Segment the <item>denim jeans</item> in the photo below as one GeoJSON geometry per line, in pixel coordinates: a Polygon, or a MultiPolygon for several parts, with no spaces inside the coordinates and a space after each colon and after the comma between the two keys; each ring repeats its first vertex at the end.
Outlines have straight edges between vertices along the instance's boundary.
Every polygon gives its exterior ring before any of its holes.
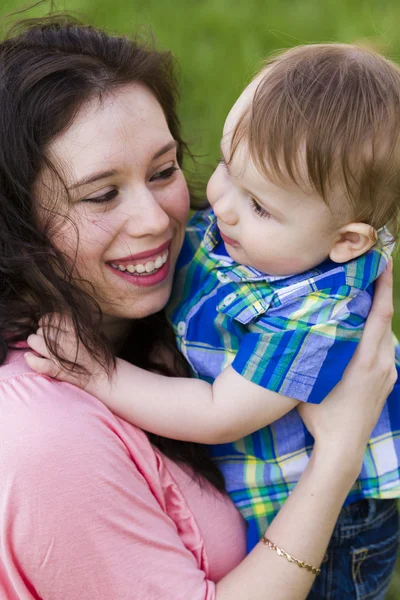
{"type": "Polygon", "coordinates": [[[388,589],[393,571],[395,567],[399,535],[399,518],[396,500],[363,499],[342,509],[321,568],[321,574],[317,577],[307,600],[383,600],[388,589]]]}

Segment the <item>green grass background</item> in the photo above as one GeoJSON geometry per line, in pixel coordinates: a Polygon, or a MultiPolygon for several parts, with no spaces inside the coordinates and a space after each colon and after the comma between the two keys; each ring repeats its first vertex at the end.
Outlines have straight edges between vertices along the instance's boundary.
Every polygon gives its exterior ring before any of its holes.
{"type": "MultiPolygon", "coordinates": [[[[150,29],[154,32],[159,47],[172,50],[178,59],[182,96],[180,112],[186,138],[191,142],[194,153],[199,155],[199,167],[204,179],[217,160],[222,125],[227,112],[248,80],[258,69],[263,59],[272,51],[303,43],[329,41],[358,42],[372,46],[400,63],[400,2],[396,0],[175,0],[64,0],[56,3],[56,9],[73,11],[85,21],[102,27],[112,32],[128,34],[138,33],[148,37],[150,29]]],[[[394,329],[400,335],[400,257],[395,262],[395,310],[394,329]]],[[[0,14],[3,16],[30,5],[20,0],[3,0],[0,14]]],[[[400,600],[400,563],[387,598],[400,600]]],[[[49,2],[29,12],[29,16],[46,14],[50,6],[49,2]]],[[[5,29],[15,16],[1,21],[5,29]]]]}

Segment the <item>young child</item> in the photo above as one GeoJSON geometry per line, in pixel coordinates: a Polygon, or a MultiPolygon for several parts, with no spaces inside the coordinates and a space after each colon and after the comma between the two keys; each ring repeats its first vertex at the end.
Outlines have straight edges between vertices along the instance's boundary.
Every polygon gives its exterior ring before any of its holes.
{"type": "MultiPolygon", "coordinates": [[[[272,59],[241,95],[226,119],[221,146],[222,159],[208,185],[207,195],[212,209],[195,215],[189,225],[177,272],[174,293],[169,310],[179,346],[198,379],[170,378],[144,371],[119,359],[112,382],[83,350],[78,360],[93,374],[90,378],[74,376],[57,368],[58,378],[75,382],[107,404],[110,409],[141,428],[167,437],[213,444],[213,454],[224,474],[228,491],[249,524],[249,549],[256,543],[293,488],[305,466],[313,441],[295,408],[299,402],[320,403],[340,379],[358,343],[371,303],[374,282],[387,264],[396,234],[400,202],[400,69],[377,54],[349,45],[329,44],[296,47],[272,59]]],[[[347,501],[350,506],[365,498],[387,499],[400,497],[400,407],[395,387],[373,434],[360,476],[347,501]]],[[[33,369],[45,371],[32,354],[26,358],[33,369]]],[[[368,514],[362,514],[360,532],[378,525],[368,525],[368,514]]],[[[28,339],[32,347],[46,355],[34,335],[28,339]]],[[[397,537],[393,518],[386,535],[397,537]]],[[[64,340],[65,353],[73,352],[74,343],[64,340]]],[[[349,511],[346,524],[353,525],[349,511]]],[[[129,265],[115,265],[125,271],[129,265]]]]}

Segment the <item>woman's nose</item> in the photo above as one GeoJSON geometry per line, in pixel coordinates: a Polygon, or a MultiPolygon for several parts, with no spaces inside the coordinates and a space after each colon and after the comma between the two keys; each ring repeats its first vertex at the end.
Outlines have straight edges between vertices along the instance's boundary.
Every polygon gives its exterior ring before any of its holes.
{"type": "Polygon", "coordinates": [[[135,210],[131,211],[125,223],[128,234],[137,237],[142,237],[148,235],[158,236],[163,234],[168,228],[170,224],[170,218],[161,205],[148,190],[144,197],[137,198],[135,204],[135,210]]]}

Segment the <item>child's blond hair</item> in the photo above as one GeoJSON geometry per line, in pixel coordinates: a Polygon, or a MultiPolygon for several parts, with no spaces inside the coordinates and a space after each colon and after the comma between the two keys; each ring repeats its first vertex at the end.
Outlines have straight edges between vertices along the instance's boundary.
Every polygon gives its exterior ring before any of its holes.
{"type": "Polygon", "coordinates": [[[240,118],[232,137],[231,158],[242,140],[247,143],[252,158],[261,172],[273,180],[284,181],[287,176],[298,185],[312,187],[339,216],[351,211],[351,220],[365,222],[378,229],[386,224],[397,237],[400,202],[400,70],[397,65],[371,50],[344,44],[320,44],[296,47],[272,57],[263,68],[264,73],[252,101],[240,118]],[[341,201],[339,205],[335,201],[339,197],[341,201]],[[343,203],[343,192],[347,201],[343,203]]]}

